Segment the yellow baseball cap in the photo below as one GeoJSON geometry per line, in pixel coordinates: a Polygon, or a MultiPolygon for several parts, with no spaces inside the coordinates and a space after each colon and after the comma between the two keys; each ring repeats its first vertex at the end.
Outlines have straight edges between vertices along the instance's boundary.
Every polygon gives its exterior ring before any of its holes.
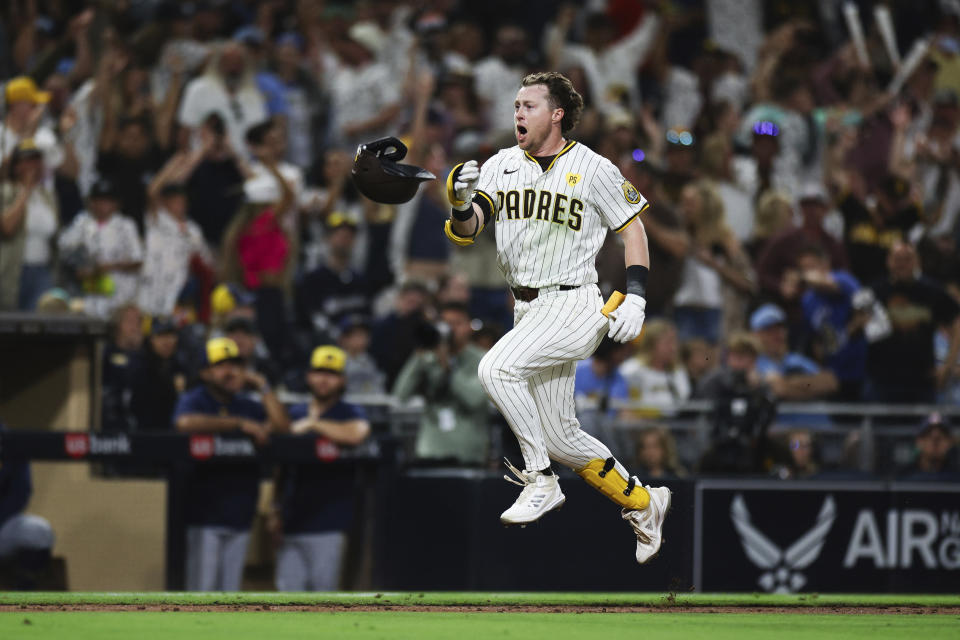
{"type": "Polygon", "coordinates": [[[327,229],[335,229],[344,226],[355,228],[359,225],[355,217],[347,213],[336,211],[329,214],[325,222],[327,229]]]}
{"type": "Polygon", "coordinates": [[[34,80],[27,76],[20,76],[12,79],[6,84],[5,91],[5,98],[7,103],[23,101],[31,102],[35,104],[49,102],[51,96],[50,92],[42,91],[38,90],[37,86],[34,80]]]}
{"type": "Polygon", "coordinates": [[[335,373],[343,373],[346,362],[346,353],[341,349],[332,345],[325,345],[316,348],[313,352],[311,357],[310,364],[312,370],[322,370],[331,371],[335,373]]]}
{"type": "Polygon", "coordinates": [[[209,367],[224,361],[240,359],[239,350],[235,341],[229,338],[221,337],[208,340],[206,344],[205,357],[205,367],[209,367]]]}

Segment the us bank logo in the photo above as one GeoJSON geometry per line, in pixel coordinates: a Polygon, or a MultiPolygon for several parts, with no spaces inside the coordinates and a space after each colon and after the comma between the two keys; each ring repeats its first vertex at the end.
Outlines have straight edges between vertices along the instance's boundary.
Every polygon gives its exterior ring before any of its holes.
{"type": "Polygon", "coordinates": [[[731,519],[740,539],[745,554],[762,572],[757,581],[758,585],[766,592],[781,593],[793,593],[802,589],[808,580],[802,571],[811,565],[820,555],[827,536],[833,525],[836,515],[836,505],[832,496],[827,496],[816,518],[792,544],[784,550],[774,543],[761,531],[752,524],[746,502],[742,494],[736,494],[731,503],[731,519]]]}

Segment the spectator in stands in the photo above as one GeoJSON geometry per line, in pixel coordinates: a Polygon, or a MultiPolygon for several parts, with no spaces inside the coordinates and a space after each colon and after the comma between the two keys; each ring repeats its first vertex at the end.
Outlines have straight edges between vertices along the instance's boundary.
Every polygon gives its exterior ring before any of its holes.
{"type": "Polygon", "coordinates": [[[627,384],[631,399],[647,407],[653,407],[668,411],[676,408],[691,396],[691,387],[689,379],[680,360],[676,328],[667,320],[656,318],[647,321],[640,339],[640,348],[635,356],[624,363],[620,370],[627,384]]]}
{"type": "Polygon", "coordinates": [[[591,423],[601,416],[614,417],[618,412],[611,404],[616,403],[626,403],[629,399],[627,383],[621,371],[621,366],[630,353],[630,347],[616,342],[608,337],[604,337],[592,356],[578,363],[576,367],[575,384],[575,400],[580,404],[585,400],[589,401],[591,411],[584,414],[582,421],[585,429],[594,434],[598,425],[591,423]]]}
{"type": "Polygon", "coordinates": [[[817,360],[827,366],[835,375],[840,386],[835,398],[844,401],[856,401],[860,399],[866,364],[867,346],[860,322],[856,322],[853,298],[861,286],[850,273],[844,270],[831,270],[828,254],[818,245],[809,245],[800,251],[796,265],[796,270],[806,290],[800,299],[807,339],[817,360]]]}
{"type": "Polygon", "coordinates": [[[797,202],[802,219],[800,226],[793,226],[770,238],[759,254],[757,265],[758,278],[761,290],[767,298],[796,313],[804,290],[801,274],[796,267],[800,252],[813,244],[822,247],[829,260],[829,265],[834,269],[846,269],[846,258],[843,247],[823,228],[823,220],[829,210],[829,201],[823,187],[812,183],[805,186],[797,202]]]}
{"type": "MultiPolygon", "coordinates": [[[[355,499],[354,474],[352,469],[314,462],[287,466],[279,472],[271,527],[273,534],[282,541],[277,552],[276,585],[279,591],[328,591],[340,588],[341,567],[346,548],[347,532],[352,526],[355,499]]],[[[307,380],[312,397],[308,402],[290,406],[291,430],[294,434],[310,434],[327,439],[335,452],[337,446],[357,446],[369,437],[370,427],[362,408],[343,401],[345,386],[344,370],[347,357],[343,351],[332,345],[316,347],[312,354],[307,380]]],[[[316,447],[312,438],[306,446],[316,447]]]]}
{"type": "Polygon", "coordinates": [[[332,131],[337,147],[351,152],[361,143],[380,138],[392,134],[391,128],[400,113],[401,103],[400,82],[393,76],[389,65],[376,59],[385,44],[383,32],[373,24],[366,22],[358,22],[349,28],[347,34],[334,42],[339,61],[329,77],[327,86],[331,96],[332,118],[332,131]]]}
{"type": "Polygon", "coordinates": [[[606,113],[625,106],[629,109],[639,107],[639,93],[636,79],[636,73],[654,42],[661,21],[656,13],[650,11],[640,20],[636,22],[631,31],[619,39],[615,38],[616,27],[606,13],[592,13],[586,17],[584,44],[568,43],[568,35],[576,16],[572,8],[558,14],[557,21],[546,28],[545,45],[548,67],[553,68],[576,66],[584,69],[590,93],[594,97],[601,112],[606,113]]]}
{"type": "Polygon", "coordinates": [[[474,75],[475,89],[480,101],[482,114],[487,124],[489,140],[493,141],[512,136],[515,124],[513,119],[515,93],[527,71],[526,60],[528,53],[528,39],[526,31],[516,24],[500,24],[496,32],[494,44],[490,55],[476,63],[474,75]]]}
{"type": "Polygon", "coordinates": [[[273,68],[281,82],[288,109],[286,121],[286,159],[304,171],[310,169],[317,160],[318,150],[323,148],[321,137],[329,114],[329,96],[322,90],[306,65],[303,54],[305,44],[302,37],[294,32],[285,32],[278,37],[275,43],[273,68]]]}
{"type": "MultiPolygon", "coordinates": [[[[0,562],[10,567],[13,571],[14,588],[20,590],[33,590],[38,588],[40,579],[49,564],[54,543],[54,533],[50,524],[44,517],[25,513],[32,491],[31,469],[27,460],[0,460],[0,562]]],[[[0,424],[0,435],[7,428],[0,424]]]]}
{"type": "Polygon", "coordinates": [[[7,81],[4,90],[6,113],[0,127],[0,165],[6,173],[6,166],[20,141],[26,138],[32,138],[36,147],[43,153],[43,163],[45,167],[52,170],[60,166],[64,160],[64,149],[51,127],[40,124],[44,109],[51,97],[48,92],[38,90],[35,81],[27,76],[18,76],[7,81]]]}
{"type": "Polygon", "coordinates": [[[956,439],[951,432],[949,423],[940,413],[933,413],[925,420],[918,431],[915,439],[916,457],[913,463],[900,472],[899,479],[906,481],[960,481],[960,469],[957,458],[956,439]]]}
{"type": "Polygon", "coordinates": [[[641,466],[638,475],[643,478],[672,479],[678,479],[686,476],[686,471],[678,460],[676,442],[672,434],[667,428],[659,426],[645,428],[639,435],[636,457],[641,466]]]}
{"type": "Polygon", "coordinates": [[[52,240],[58,229],[58,209],[55,197],[46,187],[43,178],[42,153],[31,138],[27,138],[18,143],[8,162],[11,180],[0,183],[0,311],[26,310],[32,311],[41,295],[54,285],[52,240]]]}
{"type": "Polygon", "coordinates": [[[479,383],[477,370],[484,353],[470,342],[473,333],[468,307],[461,303],[449,303],[440,310],[441,324],[436,327],[427,324],[421,325],[418,349],[410,358],[400,372],[393,387],[393,394],[402,402],[415,395],[424,397],[425,405],[418,431],[415,449],[417,459],[437,461],[444,460],[461,464],[481,465],[487,462],[489,443],[487,397],[479,383]]]}
{"type": "Polygon", "coordinates": [[[169,432],[173,414],[179,395],[186,388],[186,376],[177,358],[178,331],[171,319],[166,317],[155,317],[151,322],[149,338],[144,341],[141,353],[131,367],[130,394],[130,408],[136,431],[158,431],[169,432]]]}
{"type": "Polygon", "coordinates": [[[292,285],[295,257],[293,231],[282,224],[281,213],[290,210],[293,196],[292,190],[275,165],[267,165],[271,175],[258,175],[244,182],[245,203],[227,231],[221,253],[222,263],[221,273],[230,281],[240,282],[255,295],[257,325],[271,354],[285,362],[290,360],[290,341],[285,296],[292,285]]]}
{"type": "Polygon", "coordinates": [[[744,249],[758,269],[759,285],[763,287],[763,274],[758,263],[759,257],[769,241],[781,233],[793,228],[793,211],[790,199],[781,193],[769,190],[760,195],[756,205],[754,223],[751,238],[744,243],[744,249]]]}
{"type": "Polygon", "coordinates": [[[346,381],[346,390],[351,394],[382,394],[386,392],[384,375],[379,369],[369,352],[371,337],[371,329],[369,319],[359,315],[354,315],[344,318],[340,323],[339,328],[340,332],[338,343],[347,355],[347,359],[344,374],[346,381]]]}
{"type": "Polygon", "coordinates": [[[246,153],[245,134],[250,127],[267,119],[269,115],[266,101],[263,94],[257,86],[253,68],[247,53],[242,44],[231,42],[221,46],[211,58],[203,75],[192,80],[186,85],[178,116],[179,123],[193,132],[195,146],[202,146],[202,140],[197,132],[212,113],[217,113],[223,124],[223,131],[231,148],[240,153],[246,153]]]}
{"type": "Polygon", "coordinates": [[[806,429],[797,429],[787,432],[787,443],[789,448],[791,460],[787,468],[787,477],[794,479],[803,479],[819,473],[819,465],[816,458],[816,448],[811,432],[806,429]]]}
{"type": "Polygon", "coordinates": [[[734,160],[733,166],[737,183],[751,198],[756,199],[769,190],[779,192],[792,199],[796,190],[797,175],[795,175],[796,167],[781,151],[783,146],[779,134],[779,125],[770,121],[749,120],[745,118],[740,121],[748,133],[741,132],[740,137],[742,143],[749,147],[749,155],[738,155],[734,160]]]}
{"type": "Polygon", "coordinates": [[[714,344],[720,342],[725,303],[723,285],[728,283],[736,293],[747,294],[753,291],[749,262],[739,243],[725,222],[722,202],[714,189],[705,183],[692,183],[683,188],[680,205],[692,242],[684,267],[682,282],[674,297],[674,318],[680,338],[701,337],[714,344]]]}
{"type": "Polygon", "coordinates": [[[691,390],[696,390],[702,379],[717,367],[717,360],[716,349],[703,339],[693,338],[682,343],[680,347],[680,362],[689,379],[691,390]]]}
{"type": "MultiPolygon", "coordinates": [[[[258,462],[206,463],[196,464],[187,478],[185,519],[187,528],[186,587],[192,591],[235,591],[240,589],[248,539],[259,493],[260,471],[258,462]]],[[[286,412],[263,378],[243,369],[236,344],[228,338],[215,338],[208,341],[204,351],[203,384],[182,394],[174,411],[173,424],[177,431],[193,434],[242,434],[251,438],[257,446],[265,445],[271,432],[288,429],[286,412]],[[246,384],[254,385],[261,393],[262,402],[254,401],[242,393],[246,384]]]]}
{"type": "Polygon", "coordinates": [[[291,231],[296,230],[299,224],[299,209],[303,199],[304,183],[303,171],[298,166],[285,161],[287,143],[283,127],[274,120],[268,120],[250,128],[246,133],[247,145],[254,160],[249,166],[254,177],[262,177],[273,178],[269,166],[274,166],[289,186],[292,198],[288,208],[280,211],[282,225],[291,231]]]}
{"type": "Polygon", "coordinates": [[[760,342],[750,334],[736,333],[727,338],[724,365],[703,378],[696,390],[696,396],[713,402],[713,430],[710,447],[701,459],[699,465],[701,472],[742,473],[768,472],[779,457],[774,443],[768,435],[768,429],[776,414],[775,397],[757,371],[757,364],[760,353],[760,342]]]}
{"type": "Polygon", "coordinates": [[[198,134],[202,158],[190,174],[187,183],[190,217],[199,224],[209,245],[213,247],[220,247],[224,232],[243,202],[243,184],[249,169],[226,134],[224,119],[219,113],[214,112],[205,117],[199,125],[198,134]]]}
{"type": "Polygon", "coordinates": [[[276,166],[270,165],[271,175],[258,175],[247,180],[244,184],[245,203],[230,225],[225,236],[222,251],[223,265],[220,270],[228,280],[241,282],[250,291],[284,286],[290,271],[292,255],[290,234],[283,227],[280,219],[282,212],[287,211],[292,203],[293,193],[288,182],[283,178],[276,166]]]}
{"type": "Polygon", "coordinates": [[[371,312],[372,289],[365,274],[358,271],[353,267],[352,260],[356,245],[358,221],[347,215],[335,211],[326,218],[326,248],[325,263],[302,277],[296,287],[296,303],[299,326],[317,336],[325,336],[331,340],[336,334],[337,324],[346,317],[353,314],[367,315],[371,312]]]}
{"type": "Polygon", "coordinates": [[[712,183],[723,203],[728,223],[734,236],[742,243],[746,243],[752,236],[756,217],[751,196],[735,180],[732,161],[733,157],[732,140],[723,132],[717,132],[707,137],[703,143],[701,163],[706,178],[712,183]]]}
{"type": "Polygon", "coordinates": [[[849,191],[839,202],[838,207],[843,215],[846,250],[850,261],[850,270],[861,282],[869,283],[888,275],[887,255],[895,243],[908,240],[909,231],[923,219],[918,203],[912,199],[910,182],[903,177],[891,174],[881,184],[875,193],[875,206],[870,206],[849,191]]]}
{"type": "Polygon", "coordinates": [[[228,318],[223,326],[224,336],[234,341],[237,345],[240,356],[247,369],[265,378],[271,386],[277,385],[281,380],[282,374],[277,357],[273,357],[262,341],[254,318],[241,314],[237,314],[228,318]]]}
{"type": "Polygon", "coordinates": [[[750,318],[750,327],[760,346],[760,353],[757,358],[756,365],[757,374],[769,385],[777,399],[790,401],[797,400],[824,399],[834,393],[839,387],[836,375],[831,371],[824,371],[814,362],[800,354],[789,350],[786,321],[787,317],[782,309],[772,304],[765,304],[753,312],[750,318]]]}
{"type": "Polygon", "coordinates": [[[119,210],[137,223],[138,229],[143,230],[148,203],[147,186],[164,164],[162,155],[156,148],[146,115],[121,119],[117,126],[116,139],[109,148],[105,148],[102,141],[96,164],[99,175],[110,179],[116,185],[119,210]]]}
{"type": "Polygon", "coordinates": [[[282,82],[272,70],[267,68],[268,46],[267,38],[262,29],[257,26],[248,25],[237,30],[233,36],[233,41],[243,45],[254,74],[257,88],[264,98],[269,119],[285,127],[289,110],[282,82]]]}
{"type": "Polygon", "coordinates": [[[114,309],[111,325],[111,338],[103,352],[101,422],[103,431],[131,431],[135,426],[130,404],[134,374],[141,365],[143,337],[143,317],[140,309],[130,302],[114,309]]]}
{"type": "Polygon", "coordinates": [[[58,244],[61,255],[72,269],[84,292],[84,309],[87,314],[104,318],[121,305],[136,298],[143,253],[140,237],[134,221],[118,212],[117,188],[110,180],[100,179],[93,186],[88,197],[88,209],[77,216],[60,235],[58,244]]]}
{"type": "Polygon", "coordinates": [[[171,158],[151,183],[148,190],[150,202],[146,219],[145,252],[138,297],[139,305],[144,312],[153,315],[169,315],[173,313],[180,294],[190,275],[192,264],[197,260],[205,270],[212,269],[213,257],[199,226],[188,217],[188,198],[185,180],[203,157],[199,152],[180,154],[171,158]]]}
{"type": "Polygon", "coordinates": [[[917,255],[913,246],[905,242],[896,242],[890,250],[887,261],[889,275],[871,287],[888,320],[889,330],[886,335],[874,336],[869,345],[867,362],[868,384],[865,398],[873,402],[896,403],[931,403],[935,401],[937,389],[945,386],[954,369],[946,363],[955,362],[960,351],[960,307],[939,284],[922,276],[919,272],[917,255]],[[950,336],[945,364],[937,368],[934,353],[934,334],[939,326],[947,327],[950,336]]]}

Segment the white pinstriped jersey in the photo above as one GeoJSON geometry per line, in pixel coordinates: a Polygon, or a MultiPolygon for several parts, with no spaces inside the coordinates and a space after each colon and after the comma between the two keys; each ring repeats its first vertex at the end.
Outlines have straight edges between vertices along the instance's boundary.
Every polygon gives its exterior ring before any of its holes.
{"type": "Polygon", "coordinates": [[[492,208],[498,252],[498,264],[510,286],[541,287],[556,285],[583,285],[597,282],[595,259],[609,228],[621,232],[647,205],[646,200],[612,163],[582,144],[572,141],[567,143],[544,172],[535,159],[517,146],[500,151],[482,165],[478,186],[478,197],[487,199],[492,208]]]}

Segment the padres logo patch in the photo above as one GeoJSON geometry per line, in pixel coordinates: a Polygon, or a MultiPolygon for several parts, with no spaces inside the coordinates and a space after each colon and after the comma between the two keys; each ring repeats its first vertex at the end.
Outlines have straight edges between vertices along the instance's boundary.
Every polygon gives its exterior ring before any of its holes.
{"type": "Polygon", "coordinates": [[[569,173],[566,177],[567,183],[572,187],[576,185],[581,179],[581,175],[577,174],[569,173]]]}
{"type": "Polygon", "coordinates": [[[621,186],[625,199],[631,204],[638,204],[641,199],[641,195],[639,192],[629,181],[625,180],[621,186]]]}

